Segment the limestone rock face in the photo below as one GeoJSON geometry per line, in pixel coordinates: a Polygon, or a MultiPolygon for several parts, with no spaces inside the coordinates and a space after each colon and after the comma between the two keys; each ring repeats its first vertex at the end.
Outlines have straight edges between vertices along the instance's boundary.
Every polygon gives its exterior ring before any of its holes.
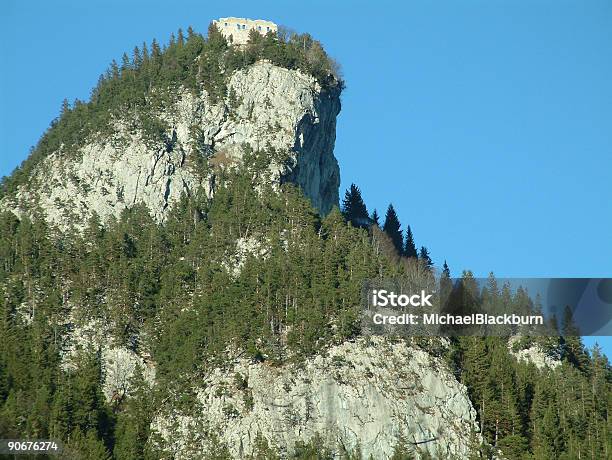
{"type": "Polygon", "coordinates": [[[196,95],[186,90],[178,91],[174,103],[155,113],[155,117],[169,128],[164,140],[151,141],[131,115],[115,120],[111,136],[94,135],[82,142],[77,155],[65,153],[61,147],[38,164],[28,182],[20,186],[15,194],[4,198],[0,204],[0,208],[22,214],[38,208],[49,222],[65,229],[69,220],[82,227],[94,211],[104,220],[137,203],[144,203],[159,222],[163,221],[172,205],[183,193],[190,194],[201,186],[209,197],[214,191],[215,175],[209,167],[205,173],[195,167],[202,158],[217,165],[240,165],[246,146],[258,150],[283,154],[286,161],[270,163],[269,176],[273,184],[292,182],[300,186],[316,208],[325,215],[338,201],[339,169],[334,153],[336,117],[340,110],[339,90],[324,90],[314,78],[298,71],[285,69],[266,62],[259,62],[229,76],[227,98],[213,103],[204,89],[196,95]]]}
{"type": "Polygon", "coordinates": [[[138,366],[146,383],[152,387],[155,382],[155,367],[149,360],[145,360],[142,356],[123,346],[118,346],[111,341],[112,334],[108,327],[108,323],[101,320],[78,321],[71,314],[66,320],[66,324],[71,329],[71,333],[64,337],[61,347],[62,366],[64,370],[79,371],[76,360],[80,353],[96,351],[100,352],[100,359],[102,375],[102,389],[107,402],[113,403],[122,399],[132,391],[132,379],[138,366]]]}
{"type": "Polygon", "coordinates": [[[532,344],[529,346],[516,349],[515,344],[519,341],[520,337],[514,336],[509,339],[508,345],[508,349],[511,355],[515,357],[518,361],[523,361],[534,364],[539,370],[554,369],[561,365],[561,358],[560,351],[550,351],[547,353],[539,344],[532,344]]]}
{"type": "Polygon", "coordinates": [[[244,458],[252,453],[255,440],[260,435],[284,458],[294,455],[297,442],[309,443],[317,434],[324,444],[338,454],[342,445],[349,452],[360,446],[363,458],[386,459],[392,455],[399,439],[403,437],[412,449],[426,450],[436,458],[468,458],[469,452],[482,442],[475,419],[477,415],[468,397],[466,388],[456,380],[441,361],[424,352],[401,343],[396,344],[377,338],[334,346],[325,356],[317,356],[300,365],[288,365],[276,368],[264,363],[255,364],[244,360],[237,360],[228,368],[214,372],[198,385],[198,403],[190,415],[173,412],[159,417],[154,423],[154,429],[161,434],[167,448],[179,458],[190,458],[196,452],[208,452],[226,445],[233,458],[244,458]]]}

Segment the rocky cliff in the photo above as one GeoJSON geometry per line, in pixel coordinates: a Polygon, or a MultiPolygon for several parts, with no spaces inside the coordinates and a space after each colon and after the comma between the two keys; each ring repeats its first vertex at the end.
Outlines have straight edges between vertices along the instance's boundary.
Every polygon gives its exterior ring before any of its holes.
{"type": "Polygon", "coordinates": [[[335,456],[360,450],[363,458],[387,459],[391,457],[400,443],[414,455],[426,452],[437,458],[467,458],[482,441],[475,419],[476,415],[464,386],[457,382],[442,361],[421,350],[375,337],[369,340],[363,339],[333,347],[323,356],[317,356],[301,364],[278,367],[237,358],[228,368],[216,370],[197,386],[196,416],[185,415],[178,411],[166,408],[154,422],[154,430],[160,434],[166,450],[172,451],[177,458],[192,458],[196,455],[212,454],[215,449],[226,448],[234,459],[252,455],[258,437],[265,438],[267,445],[284,459],[296,455],[296,447],[316,441],[331,451],[335,456]]]}
{"type": "Polygon", "coordinates": [[[159,222],[163,221],[172,205],[183,193],[190,195],[201,186],[208,196],[214,193],[216,174],[220,168],[239,166],[246,149],[273,153],[283,161],[272,160],[268,168],[272,184],[292,182],[300,186],[315,207],[325,215],[338,201],[339,170],[334,151],[336,117],[340,110],[339,90],[323,89],[316,79],[297,70],[289,70],[262,60],[230,75],[226,100],[213,101],[204,89],[196,94],[186,90],[177,90],[172,104],[154,113],[155,118],[168,128],[163,140],[152,141],[147,138],[141,126],[129,117],[113,120],[113,135],[106,137],[94,134],[81,141],[77,155],[66,155],[62,148],[43,159],[36,167],[26,183],[1,201],[0,207],[22,214],[38,208],[49,222],[65,229],[70,222],[83,225],[94,212],[104,220],[111,216],[118,216],[123,209],[137,203],[144,203],[159,222]],[[203,159],[212,167],[203,169],[195,167],[203,159]]]}

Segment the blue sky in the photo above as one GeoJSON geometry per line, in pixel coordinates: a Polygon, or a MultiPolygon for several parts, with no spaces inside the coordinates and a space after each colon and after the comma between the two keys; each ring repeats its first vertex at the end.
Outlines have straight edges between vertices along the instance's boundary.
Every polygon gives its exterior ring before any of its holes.
{"type": "Polygon", "coordinates": [[[437,265],[446,259],[455,275],[467,267],[482,277],[492,270],[500,277],[612,277],[612,30],[612,3],[608,0],[493,0],[377,2],[339,1],[283,2],[191,1],[7,1],[0,17],[0,108],[0,175],[7,174],[22,161],[58,111],[63,97],[85,99],[110,60],[154,37],[164,42],[174,30],[190,25],[203,33],[211,19],[223,16],[266,18],[299,31],[307,31],[323,42],[329,53],[341,63],[347,85],[338,122],[336,153],[341,167],[342,191],[353,181],[360,186],[369,209],[376,207],[381,215],[392,200],[404,225],[411,224],[418,245],[427,245],[437,265]]]}

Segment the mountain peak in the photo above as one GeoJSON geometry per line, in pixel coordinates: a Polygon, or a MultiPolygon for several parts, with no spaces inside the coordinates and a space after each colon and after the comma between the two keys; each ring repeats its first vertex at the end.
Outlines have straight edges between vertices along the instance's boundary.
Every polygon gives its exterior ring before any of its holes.
{"type": "Polygon", "coordinates": [[[309,38],[308,50],[299,53],[295,37],[281,40],[272,34],[250,39],[240,49],[228,46],[226,37],[212,24],[207,39],[190,30],[187,39],[181,34],[162,50],[157,43],[135,50],[132,61],[125,57],[120,67],[114,62],[93,91],[90,102],[76,102],[72,108],[66,104],[29,159],[5,183],[0,207],[22,215],[39,209],[49,222],[61,228],[81,227],[94,212],[104,220],[137,203],[144,203],[157,221],[163,221],[169,209],[183,194],[190,195],[201,189],[210,198],[223,171],[243,165],[245,153],[256,152],[267,173],[262,176],[273,185],[291,181],[300,186],[315,208],[325,215],[338,203],[339,169],[333,153],[336,117],[340,110],[341,81],[334,75],[331,63],[318,43],[309,38]]]}

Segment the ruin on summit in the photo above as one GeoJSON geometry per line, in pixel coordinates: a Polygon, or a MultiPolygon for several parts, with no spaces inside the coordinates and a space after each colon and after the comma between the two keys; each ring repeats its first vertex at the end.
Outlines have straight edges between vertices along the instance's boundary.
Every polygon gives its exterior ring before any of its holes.
{"type": "Polygon", "coordinates": [[[227,17],[212,21],[213,22],[229,42],[235,45],[245,45],[248,41],[250,30],[255,30],[261,34],[264,35],[270,32],[277,32],[278,28],[276,24],[270,21],[258,19],[254,20],[246,18],[227,17]]]}

